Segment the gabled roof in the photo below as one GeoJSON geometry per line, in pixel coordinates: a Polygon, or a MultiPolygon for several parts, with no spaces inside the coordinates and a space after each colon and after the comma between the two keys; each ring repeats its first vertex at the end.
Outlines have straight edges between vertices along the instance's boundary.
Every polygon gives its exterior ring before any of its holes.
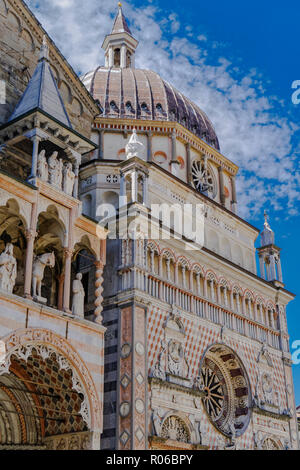
{"type": "Polygon", "coordinates": [[[16,120],[26,114],[38,109],[48,114],[64,125],[72,129],[72,126],[68,114],[66,110],[51,69],[48,57],[49,57],[48,47],[45,37],[41,49],[40,58],[36,68],[21,99],[15,109],[8,122],[16,120]]]}
{"type": "Polygon", "coordinates": [[[114,22],[113,28],[111,34],[121,33],[126,32],[132,36],[132,34],[130,30],[125,17],[122,10],[121,4],[119,2],[119,7],[117,15],[114,22]]]}

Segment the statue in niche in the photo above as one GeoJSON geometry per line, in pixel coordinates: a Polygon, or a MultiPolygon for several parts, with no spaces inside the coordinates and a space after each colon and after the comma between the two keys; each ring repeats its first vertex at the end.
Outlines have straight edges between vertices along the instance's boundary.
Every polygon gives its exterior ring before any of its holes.
{"type": "Polygon", "coordinates": [[[12,293],[15,285],[17,274],[17,262],[13,254],[13,250],[14,248],[12,244],[8,243],[5,248],[4,252],[0,256],[0,288],[8,293],[12,293]]]}
{"type": "Polygon", "coordinates": [[[58,152],[55,151],[51,156],[48,161],[49,171],[49,183],[59,188],[60,190],[62,187],[62,167],[63,165],[62,160],[58,160],[57,155],[58,157],[58,152]]]}
{"type": "Polygon", "coordinates": [[[42,282],[44,277],[44,273],[46,266],[54,268],[55,264],[55,257],[54,252],[50,253],[47,253],[40,256],[35,257],[33,265],[32,280],[32,288],[33,292],[32,294],[34,298],[36,298],[45,304],[47,301],[47,299],[43,299],[41,295],[42,282]]]}
{"type": "Polygon", "coordinates": [[[142,154],[144,147],[142,143],[138,141],[136,128],[134,129],[131,137],[127,145],[126,146],[126,155],[127,159],[134,158],[132,157],[137,157],[142,158],[142,154]]]}
{"type": "Polygon", "coordinates": [[[75,180],[75,174],[73,171],[72,166],[73,165],[69,162],[65,164],[63,171],[64,182],[63,183],[63,191],[68,195],[72,196],[75,180]]]}
{"type": "Polygon", "coordinates": [[[46,157],[46,151],[44,150],[42,150],[39,155],[38,158],[38,163],[37,176],[43,181],[47,182],[48,180],[48,165],[46,157]]]}
{"type": "Polygon", "coordinates": [[[73,293],[72,310],[73,315],[77,317],[84,318],[84,303],[85,293],[82,282],[82,273],[77,273],[76,278],[73,282],[72,291],[73,293]]]}

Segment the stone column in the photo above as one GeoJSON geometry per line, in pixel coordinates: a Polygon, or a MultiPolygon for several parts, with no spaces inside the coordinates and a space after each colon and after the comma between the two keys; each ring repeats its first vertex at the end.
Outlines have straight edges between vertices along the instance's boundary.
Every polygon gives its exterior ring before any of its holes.
{"type": "Polygon", "coordinates": [[[31,173],[27,181],[31,184],[36,185],[37,169],[38,162],[39,148],[39,144],[41,140],[40,136],[34,135],[32,138],[33,143],[32,160],[31,169],[31,173]]]}
{"type": "Polygon", "coordinates": [[[265,272],[264,257],[263,255],[259,255],[259,259],[260,271],[260,275],[262,279],[265,279],[265,272]]]}
{"type": "Polygon", "coordinates": [[[155,274],[155,254],[154,250],[151,250],[150,255],[151,262],[150,271],[153,274],[155,274]]]}
{"type": "Polygon", "coordinates": [[[270,253],[270,279],[271,281],[276,280],[277,276],[276,277],[276,272],[275,257],[273,252],[271,255],[270,253]]]}
{"type": "Polygon", "coordinates": [[[210,283],[210,287],[211,299],[213,301],[215,300],[214,287],[214,282],[215,281],[211,280],[208,282],[210,283]]]}
{"type": "Polygon", "coordinates": [[[220,201],[223,206],[225,206],[226,196],[225,197],[225,192],[224,177],[223,168],[221,165],[218,169],[219,173],[219,178],[220,196],[220,201]]]}
{"type": "Polygon", "coordinates": [[[201,296],[201,288],[200,275],[201,277],[200,273],[197,273],[196,277],[197,287],[197,295],[200,296],[201,296]]]}
{"type": "Polygon", "coordinates": [[[102,324],[103,318],[101,314],[102,314],[103,308],[103,295],[102,297],[103,289],[103,275],[104,265],[102,260],[98,260],[95,262],[96,270],[96,277],[95,288],[96,286],[95,295],[96,298],[95,303],[95,323],[100,324],[102,324]]]}
{"type": "Polygon", "coordinates": [[[226,309],[228,305],[227,289],[227,287],[224,287],[224,302],[226,309]]]}
{"type": "Polygon", "coordinates": [[[64,286],[64,282],[65,278],[64,274],[61,274],[58,279],[59,284],[58,289],[58,310],[63,310],[63,300],[64,286]]]}
{"type": "Polygon", "coordinates": [[[245,315],[246,315],[246,303],[245,298],[243,295],[242,302],[242,314],[245,315]]]}
{"type": "Polygon", "coordinates": [[[148,162],[152,162],[153,158],[153,139],[153,135],[151,131],[147,132],[147,158],[148,162]]]}
{"type": "Polygon", "coordinates": [[[25,273],[24,294],[25,298],[29,299],[33,298],[31,296],[32,274],[33,262],[34,242],[37,235],[37,233],[34,229],[30,229],[26,231],[27,247],[26,252],[25,273]]]}
{"type": "Polygon", "coordinates": [[[174,130],[171,137],[172,141],[172,162],[175,162],[177,158],[177,147],[176,134],[175,130],[174,130]]]}
{"type": "Polygon", "coordinates": [[[235,177],[233,176],[231,177],[232,195],[232,211],[235,213],[237,213],[237,197],[236,186],[235,177]]]}
{"type": "Polygon", "coordinates": [[[178,263],[176,263],[175,266],[175,284],[177,287],[178,283],[178,263]]]}
{"type": "Polygon", "coordinates": [[[234,295],[233,290],[231,290],[230,295],[230,307],[231,311],[234,311],[234,295]]]}
{"type": "Polygon", "coordinates": [[[207,280],[208,279],[204,279],[203,283],[204,289],[204,297],[207,298],[208,296],[207,280]]]}
{"type": "Polygon", "coordinates": [[[64,251],[64,285],[63,306],[63,310],[68,313],[71,313],[70,308],[70,301],[71,279],[71,264],[72,260],[73,250],[69,248],[65,248],[64,251]]]}
{"type": "Polygon", "coordinates": [[[191,146],[188,142],[186,145],[186,163],[187,179],[187,183],[190,184],[191,184],[192,180],[191,173],[191,146]]]}
{"type": "Polygon", "coordinates": [[[120,189],[119,206],[121,207],[127,204],[126,197],[127,197],[126,190],[126,181],[125,176],[126,175],[122,174],[120,176],[120,189]]]}
{"type": "Polygon", "coordinates": [[[278,279],[279,281],[283,283],[283,279],[282,270],[281,262],[280,258],[278,258],[277,263],[278,279]]]}
{"type": "Polygon", "coordinates": [[[167,275],[167,280],[170,281],[171,279],[170,264],[170,259],[168,258],[166,259],[167,275]]]}
{"type": "Polygon", "coordinates": [[[149,177],[145,176],[143,178],[143,203],[147,208],[149,204],[148,191],[148,178],[149,177]]]}
{"type": "Polygon", "coordinates": [[[134,203],[137,202],[138,196],[137,198],[138,188],[137,175],[136,171],[133,171],[131,174],[131,195],[132,201],[130,202],[134,203]]]}
{"type": "Polygon", "coordinates": [[[101,128],[101,130],[98,130],[98,159],[101,160],[104,158],[104,132],[101,128]]]}
{"type": "Polygon", "coordinates": [[[162,256],[159,256],[159,271],[158,273],[159,277],[163,277],[163,266],[162,264],[163,260],[162,256]]]}
{"type": "Polygon", "coordinates": [[[108,62],[109,68],[113,67],[114,65],[114,51],[112,47],[109,48],[108,58],[108,62]]]}
{"type": "Polygon", "coordinates": [[[259,306],[260,321],[263,325],[264,322],[263,315],[263,308],[261,303],[259,306]]]}
{"type": "Polygon", "coordinates": [[[31,299],[32,272],[33,264],[34,242],[37,235],[36,229],[37,223],[37,203],[33,203],[32,208],[31,214],[30,229],[26,233],[27,244],[26,253],[25,270],[24,293],[25,298],[31,299]]]}
{"type": "Polygon", "coordinates": [[[122,68],[126,68],[126,45],[124,44],[122,44],[120,54],[120,67],[122,68]]]}

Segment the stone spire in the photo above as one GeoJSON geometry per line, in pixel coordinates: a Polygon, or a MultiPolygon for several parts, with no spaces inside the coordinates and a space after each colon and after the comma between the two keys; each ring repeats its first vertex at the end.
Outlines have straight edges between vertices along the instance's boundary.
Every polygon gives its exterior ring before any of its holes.
{"type": "Polygon", "coordinates": [[[111,34],[105,37],[102,47],[105,52],[105,67],[110,68],[135,68],[135,51],[138,45],[138,41],[133,37],[123,13],[121,2],[118,5],[118,12],[115,19],[111,34]]]}
{"type": "Polygon", "coordinates": [[[50,116],[69,128],[72,128],[70,120],[59,91],[49,63],[49,49],[45,35],[40,51],[39,61],[23,95],[10,118],[9,122],[17,120],[21,118],[28,113],[39,110],[50,116]]]}
{"type": "Polygon", "coordinates": [[[127,21],[123,13],[122,9],[122,5],[119,1],[118,6],[118,12],[115,19],[111,34],[123,33],[126,32],[132,36],[132,34],[127,23],[127,21]]]}

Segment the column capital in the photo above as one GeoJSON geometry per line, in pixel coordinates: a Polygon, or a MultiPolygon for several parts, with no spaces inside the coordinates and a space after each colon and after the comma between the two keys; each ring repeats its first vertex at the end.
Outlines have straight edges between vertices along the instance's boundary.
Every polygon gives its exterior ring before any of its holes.
{"type": "Polygon", "coordinates": [[[104,262],[102,260],[98,260],[94,262],[95,267],[96,265],[97,270],[101,270],[102,269],[103,271],[104,267],[104,262]]]}
{"type": "Polygon", "coordinates": [[[25,231],[25,235],[26,239],[28,242],[33,240],[38,236],[38,232],[34,229],[28,229],[25,231]]]}
{"type": "Polygon", "coordinates": [[[63,249],[65,257],[68,258],[72,258],[74,251],[73,249],[66,247],[63,249]]]}

